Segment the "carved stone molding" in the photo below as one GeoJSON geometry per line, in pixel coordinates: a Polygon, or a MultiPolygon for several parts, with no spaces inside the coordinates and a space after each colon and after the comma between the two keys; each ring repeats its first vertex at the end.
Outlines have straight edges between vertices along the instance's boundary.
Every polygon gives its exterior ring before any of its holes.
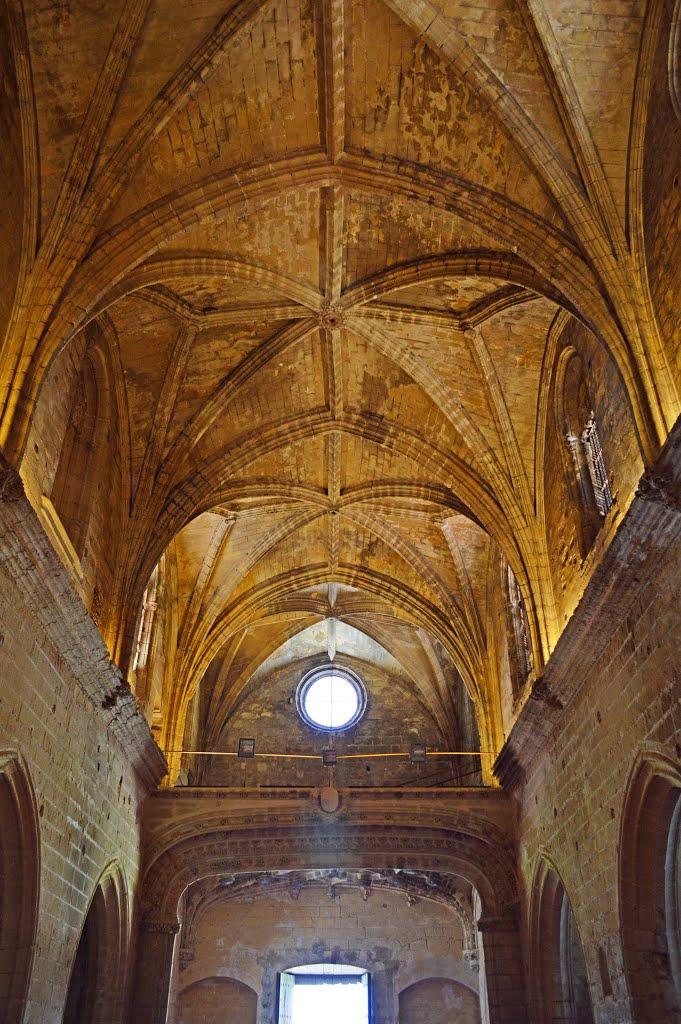
{"type": "Polygon", "coordinates": [[[0,452],[0,501],[5,502],[13,502],[17,501],[25,496],[24,485],[18,472],[4,456],[0,452]]]}
{"type": "Polygon", "coordinates": [[[431,827],[463,833],[502,847],[512,839],[514,826],[512,801],[499,789],[479,789],[468,791],[382,789],[378,790],[342,789],[340,793],[342,806],[334,816],[321,812],[318,799],[319,789],[298,787],[290,790],[271,788],[249,789],[228,792],[208,789],[164,789],[155,793],[145,806],[145,828],[150,858],[162,855],[163,851],[192,836],[197,843],[202,834],[224,830],[263,829],[310,826],[322,834],[332,834],[335,829],[354,826],[431,827]]]}
{"type": "Polygon", "coordinates": [[[496,777],[504,788],[509,791],[522,784],[525,778],[525,772],[522,763],[508,740],[506,741],[495,762],[493,770],[496,777]]]}
{"type": "Polygon", "coordinates": [[[510,931],[514,932],[518,930],[520,921],[520,907],[516,904],[512,904],[507,907],[502,914],[496,915],[486,914],[480,918],[477,924],[478,931],[482,933],[507,932],[510,931]]]}
{"type": "Polygon", "coordinates": [[[544,677],[540,676],[534,682],[530,694],[531,699],[544,702],[550,708],[558,711],[563,710],[564,705],[551,691],[544,677]]]}
{"type": "Polygon", "coordinates": [[[319,325],[322,329],[333,330],[341,328],[344,324],[346,315],[343,306],[339,303],[325,303],[320,308],[318,312],[318,317],[319,325]]]}
{"type": "Polygon", "coordinates": [[[636,497],[646,501],[660,504],[669,509],[681,513],[681,484],[672,477],[671,472],[650,468],[643,473],[636,492],[636,497]]]}
{"type": "Polygon", "coordinates": [[[186,839],[157,859],[149,871],[145,885],[144,906],[168,919],[177,913],[180,896],[185,889],[210,876],[222,876],[226,871],[237,872],[318,870],[333,864],[340,870],[395,869],[449,874],[477,888],[483,903],[493,915],[517,901],[517,882],[514,863],[507,847],[497,846],[453,831],[399,826],[388,827],[354,826],[326,829],[308,827],[296,829],[279,828],[273,823],[269,828],[239,832],[219,832],[186,839]]]}
{"type": "Polygon", "coordinates": [[[474,973],[479,973],[480,967],[480,953],[478,949],[465,949],[463,952],[463,960],[474,973]]]}

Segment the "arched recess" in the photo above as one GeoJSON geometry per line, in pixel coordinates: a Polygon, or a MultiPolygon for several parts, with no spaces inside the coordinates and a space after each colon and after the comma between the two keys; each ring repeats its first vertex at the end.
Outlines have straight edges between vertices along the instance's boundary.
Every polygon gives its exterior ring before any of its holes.
{"type": "Polygon", "coordinates": [[[681,775],[677,764],[660,751],[645,751],[638,757],[630,777],[620,831],[619,874],[619,898],[624,959],[635,1020],[644,1024],[678,1024],[681,1020],[681,775]]]}
{"type": "Polygon", "coordinates": [[[546,859],[542,859],[535,875],[531,905],[531,937],[530,962],[533,966],[534,990],[532,994],[536,1019],[548,1024],[594,1024],[594,1016],[583,949],[570,901],[562,881],[555,870],[546,859]]]}
{"type": "Polygon", "coordinates": [[[599,554],[610,541],[621,518],[635,492],[644,468],[631,405],[611,357],[599,339],[566,314],[558,313],[550,328],[541,371],[535,453],[537,472],[537,515],[546,546],[547,570],[551,577],[558,630],[554,642],[579,601],[586,581],[599,554]],[[597,507],[582,435],[592,417],[596,427],[598,442],[590,430],[586,443],[594,442],[588,456],[595,459],[598,446],[603,445],[599,463],[605,470],[612,493],[612,510],[601,512],[597,507]],[[575,438],[578,459],[572,453],[569,438],[575,438]]]}
{"type": "Polygon", "coordinates": [[[18,1024],[23,1020],[34,954],[39,898],[40,852],[39,820],[34,792],[29,773],[20,755],[14,751],[1,751],[0,756],[0,953],[4,966],[0,974],[0,1005],[4,1024],[18,1024]]]}
{"type": "Polygon", "coordinates": [[[64,1008],[63,1024],[116,1024],[121,1020],[124,1004],[125,982],[127,967],[128,935],[128,910],[125,880],[120,866],[114,862],[105,869],[95,889],[82,929],[71,970],[64,1008]]]}
{"type": "Polygon", "coordinates": [[[402,990],[399,994],[399,1024],[420,1024],[424,1021],[434,1024],[451,1024],[452,1020],[459,1024],[477,1024],[481,1021],[480,1002],[478,994],[463,984],[448,978],[434,977],[420,980],[402,990]]]}
{"type": "Polygon", "coordinates": [[[520,587],[511,567],[502,556],[501,560],[501,592],[505,596],[506,622],[506,645],[508,657],[511,690],[514,701],[519,696],[532,671],[534,661],[531,634],[526,608],[520,587]]]}
{"type": "Polygon", "coordinates": [[[181,991],[177,999],[176,1024],[194,1024],[198,1021],[208,1024],[223,1024],[228,1021],[232,1024],[256,1024],[258,999],[257,993],[248,985],[234,978],[221,976],[204,978],[188,986],[181,991]]]}
{"type": "Polygon", "coordinates": [[[556,368],[555,395],[555,418],[557,435],[561,441],[561,452],[569,493],[573,501],[581,527],[579,539],[582,559],[586,556],[601,526],[601,522],[582,437],[593,411],[593,403],[583,371],[582,359],[573,346],[569,345],[560,353],[556,368]]]}
{"type": "Polygon", "coordinates": [[[681,37],[679,30],[679,4],[670,0],[651,0],[646,8],[634,97],[628,176],[634,257],[641,269],[646,318],[650,324],[648,344],[666,371],[658,386],[668,409],[668,421],[674,421],[679,411],[679,363],[677,315],[681,282],[677,258],[669,256],[670,239],[675,239],[681,201],[679,190],[679,161],[681,157],[681,136],[678,129],[680,115],[679,96],[679,76],[681,37]]]}

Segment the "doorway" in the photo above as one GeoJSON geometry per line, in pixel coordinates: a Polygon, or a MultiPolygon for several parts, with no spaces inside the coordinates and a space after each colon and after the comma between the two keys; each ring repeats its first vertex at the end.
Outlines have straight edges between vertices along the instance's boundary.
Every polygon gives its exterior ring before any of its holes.
{"type": "Polygon", "coordinates": [[[281,973],[279,977],[277,1024],[318,1024],[322,1021],[326,1024],[371,1024],[371,994],[369,973],[361,968],[338,964],[310,964],[293,968],[281,973]]]}

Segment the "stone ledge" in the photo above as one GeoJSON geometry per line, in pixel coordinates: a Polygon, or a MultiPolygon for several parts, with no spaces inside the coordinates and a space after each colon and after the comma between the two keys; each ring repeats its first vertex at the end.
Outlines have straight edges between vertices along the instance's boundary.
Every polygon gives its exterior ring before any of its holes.
{"type": "Polygon", "coordinates": [[[68,571],[53,548],[37,515],[26,496],[20,476],[0,451],[0,570],[11,580],[45,636],[46,653],[59,673],[73,679],[88,697],[107,731],[115,738],[146,788],[153,790],[167,772],[166,762],[153,738],[147,722],[118,666],[112,662],[100,633],[85,608],[68,571]]]}
{"type": "Polygon", "coordinates": [[[643,474],[634,498],[600,563],[595,570],[576,609],[562,633],[540,679],[536,680],[494,765],[494,773],[504,787],[512,789],[522,784],[527,768],[560,727],[562,717],[579,690],[589,671],[598,660],[635,601],[650,584],[663,576],[670,548],[681,540],[681,416],[675,424],[655,463],[643,474]]]}

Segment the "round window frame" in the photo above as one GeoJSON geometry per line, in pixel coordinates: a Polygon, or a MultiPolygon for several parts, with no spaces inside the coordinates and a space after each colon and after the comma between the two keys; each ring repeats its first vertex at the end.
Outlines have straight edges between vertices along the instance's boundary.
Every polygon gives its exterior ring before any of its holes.
{"type": "Polygon", "coordinates": [[[325,734],[330,734],[346,732],[356,726],[364,716],[367,708],[367,695],[365,687],[359,676],[349,668],[332,663],[328,663],[322,666],[318,666],[307,672],[301,679],[296,690],[295,701],[296,710],[301,720],[309,727],[315,731],[325,734]],[[317,722],[310,716],[305,707],[305,697],[312,685],[318,680],[331,674],[344,677],[353,687],[358,697],[358,706],[352,717],[341,726],[325,726],[317,722]]]}

